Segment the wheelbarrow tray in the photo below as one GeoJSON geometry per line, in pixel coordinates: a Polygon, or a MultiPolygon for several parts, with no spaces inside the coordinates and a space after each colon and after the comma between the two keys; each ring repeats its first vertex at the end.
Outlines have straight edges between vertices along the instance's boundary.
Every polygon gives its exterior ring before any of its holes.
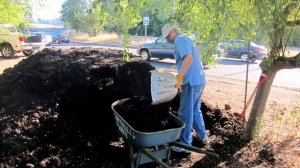
{"type": "Polygon", "coordinates": [[[170,115],[170,119],[174,121],[176,125],[176,127],[169,129],[153,132],[141,132],[136,130],[130,125],[128,123],[115,109],[115,106],[123,102],[129,100],[127,99],[123,99],[121,100],[115,101],[111,106],[114,113],[114,115],[117,127],[119,132],[125,140],[132,144],[133,146],[138,147],[144,148],[145,147],[150,147],[158,145],[170,143],[175,141],[179,138],[181,130],[185,127],[184,122],[182,121],[177,117],[171,113],[167,114],[170,115]]]}

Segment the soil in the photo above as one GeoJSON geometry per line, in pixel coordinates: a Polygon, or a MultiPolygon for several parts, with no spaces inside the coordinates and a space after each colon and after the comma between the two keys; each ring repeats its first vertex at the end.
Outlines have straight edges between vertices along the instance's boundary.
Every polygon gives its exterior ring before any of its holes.
{"type": "MultiPolygon", "coordinates": [[[[300,157],[299,153],[300,149],[300,134],[299,127],[300,111],[299,104],[300,90],[288,88],[273,86],[270,92],[261,124],[261,129],[259,132],[259,137],[242,147],[242,148],[232,155],[230,161],[222,162],[218,163],[218,167],[265,167],[296,168],[300,167],[300,157]],[[266,151],[270,153],[264,156],[271,156],[267,159],[261,157],[266,151]],[[299,115],[291,115],[291,112],[297,113],[299,115]]],[[[208,78],[205,90],[202,98],[204,102],[209,102],[212,106],[213,109],[220,109],[229,116],[236,116],[233,114],[240,114],[243,109],[244,105],[245,82],[243,81],[223,78],[211,76],[207,76],[208,78]],[[230,106],[230,110],[224,110],[228,104],[230,106]]],[[[249,97],[256,86],[256,83],[249,83],[247,95],[249,97]]],[[[251,108],[251,104],[246,112],[246,119],[248,119],[251,108]]],[[[191,157],[191,160],[198,159],[202,157],[196,154],[191,157]]]]}
{"type": "MultiPolygon", "coordinates": [[[[123,140],[118,134],[110,104],[117,100],[136,96],[150,98],[150,70],[155,69],[149,63],[141,61],[136,57],[131,56],[131,62],[126,63],[122,61],[122,51],[112,50],[83,48],[77,49],[73,48],[68,50],[52,49],[46,49],[22,61],[13,68],[6,69],[0,78],[0,167],[113,167],[128,167],[129,162],[128,153],[123,140]]],[[[216,93],[207,91],[217,91],[219,95],[223,94],[221,89],[207,89],[215,85],[208,83],[204,94],[201,108],[209,135],[209,143],[203,149],[215,152],[221,155],[218,159],[195,153],[188,157],[171,157],[171,167],[249,167],[258,166],[269,167],[273,166],[276,160],[272,145],[261,148],[252,142],[246,142],[242,140],[242,124],[231,114],[240,107],[230,100],[211,99],[216,93]],[[224,103],[231,105],[232,112],[221,109],[224,103]],[[240,158],[248,160],[246,165],[241,163],[240,158]],[[251,151],[258,155],[250,155],[251,151]]],[[[124,105],[122,109],[128,113],[132,113],[132,121],[136,121],[138,129],[142,125],[150,126],[151,124],[144,124],[140,118],[159,117],[159,121],[165,121],[164,116],[170,111],[176,114],[179,106],[179,96],[172,101],[159,107],[149,107],[148,99],[131,99],[135,101],[124,105]],[[148,115],[154,111],[164,111],[157,115],[148,115]],[[142,111],[144,116],[139,116],[138,111],[142,111]],[[131,103],[137,107],[132,109],[131,103]]],[[[142,167],[159,167],[155,163],[142,165],[142,167]]],[[[152,124],[159,127],[164,127],[168,125],[164,122],[160,125],[152,124]]],[[[151,131],[152,127],[146,127],[144,131],[151,131]]],[[[131,117],[124,114],[124,117],[131,117]]]]}
{"type": "Polygon", "coordinates": [[[169,107],[167,103],[153,106],[150,104],[152,103],[151,99],[150,99],[143,97],[134,97],[129,99],[118,104],[115,108],[116,112],[121,115],[124,120],[132,127],[136,130],[141,132],[145,132],[146,133],[160,131],[175,128],[179,127],[178,126],[172,118],[170,117],[169,112],[169,107]]]}
{"type": "MultiPolygon", "coordinates": [[[[126,63],[122,62],[122,52],[115,50],[93,49],[84,48],[80,49],[60,50],[52,50],[46,49],[39,53],[22,61],[13,68],[7,69],[0,77],[0,91],[1,95],[0,100],[1,110],[0,117],[1,143],[0,162],[2,167],[9,167],[16,165],[23,167],[28,163],[43,167],[59,166],[82,167],[94,167],[110,165],[115,162],[116,158],[110,159],[104,159],[111,154],[119,150],[109,145],[111,141],[118,138],[112,111],[110,107],[115,100],[135,96],[150,97],[150,71],[154,68],[149,64],[132,58],[132,62],[126,63]]],[[[124,164],[124,160],[119,161],[124,164]]]]}

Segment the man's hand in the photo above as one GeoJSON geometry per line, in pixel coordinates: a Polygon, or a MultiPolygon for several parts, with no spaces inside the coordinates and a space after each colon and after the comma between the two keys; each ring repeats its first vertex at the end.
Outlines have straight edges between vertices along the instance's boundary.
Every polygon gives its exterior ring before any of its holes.
{"type": "Polygon", "coordinates": [[[178,74],[176,77],[177,83],[176,84],[176,88],[180,90],[181,90],[182,83],[183,77],[182,75],[178,74]]]}

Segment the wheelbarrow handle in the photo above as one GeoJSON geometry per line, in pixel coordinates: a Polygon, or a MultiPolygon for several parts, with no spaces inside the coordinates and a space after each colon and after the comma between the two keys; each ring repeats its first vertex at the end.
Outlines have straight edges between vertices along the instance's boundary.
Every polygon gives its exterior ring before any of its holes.
{"type": "Polygon", "coordinates": [[[201,153],[205,154],[209,156],[213,156],[214,157],[219,158],[219,155],[215,153],[203,150],[203,149],[195,147],[196,146],[191,146],[178,142],[172,142],[171,145],[172,145],[183,148],[187,150],[192,151],[197,153],[201,153]]]}

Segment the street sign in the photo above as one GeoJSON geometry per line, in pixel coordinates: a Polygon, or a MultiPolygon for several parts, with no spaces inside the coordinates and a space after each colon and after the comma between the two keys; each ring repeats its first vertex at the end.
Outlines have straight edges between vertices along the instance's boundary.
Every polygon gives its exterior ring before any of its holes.
{"type": "Polygon", "coordinates": [[[145,43],[147,40],[147,27],[149,24],[149,17],[143,17],[143,24],[145,27],[145,43]]]}
{"type": "Polygon", "coordinates": [[[149,25],[149,17],[143,17],[143,25],[149,25]]]}
{"type": "Polygon", "coordinates": [[[32,17],[32,16],[31,12],[27,11],[25,11],[24,14],[24,18],[27,19],[31,19],[32,17]]]}

